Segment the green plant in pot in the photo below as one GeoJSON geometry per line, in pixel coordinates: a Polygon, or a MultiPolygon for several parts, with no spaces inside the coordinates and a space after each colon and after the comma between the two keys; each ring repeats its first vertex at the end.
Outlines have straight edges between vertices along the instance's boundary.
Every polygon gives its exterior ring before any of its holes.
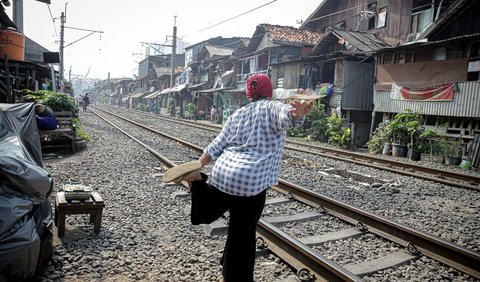
{"type": "Polygon", "coordinates": [[[398,114],[397,114],[389,125],[393,139],[392,148],[392,155],[402,157],[406,156],[407,150],[407,145],[413,134],[418,130],[420,123],[421,118],[420,114],[408,109],[403,112],[398,114]]]}
{"type": "Polygon", "coordinates": [[[441,138],[439,142],[442,149],[442,151],[445,157],[445,160],[446,164],[453,165],[457,165],[460,163],[461,157],[461,143],[459,138],[449,137],[443,137],[445,138],[441,138]]]}
{"type": "Polygon", "coordinates": [[[384,155],[391,154],[391,145],[392,139],[391,128],[388,126],[391,121],[387,120],[382,122],[378,125],[370,139],[367,143],[369,152],[376,154],[382,152],[384,155]]]}
{"type": "Polygon", "coordinates": [[[409,159],[414,160],[420,160],[420,152],[416,146],[414,145],[416,144],[415,140],[415,136],[421,129],[420,125],[420,121],[419,119],[415,119],[406,123],[406,129],[410,136],[410,142],[408,145],[409,149],[409,153],[408,155],[409,159]]]}
{"type": "Polygon", "coordinates": [[[175,102],[172,97],[172,99],[169,100],[168,105],[168,109],[167,107],[168,112],[170,115],[170,116],[174,117],[175,115],[176,106],[175,108],[175,102]]]}
{"type": "Polygon", "coordinates": [[[351,131],[349,127],[343,126],[343,122],[341,117],[335,113],[331,113],[333,114],[328,118],[328,127],[327,131],[330,137],[329,139],[330,143],[338,147],[347,148],[351,145],[351,131]]]}
{"type": "Polygon", "coordinates": [[[185,115],[186,118],[195,118],[196,114],[196,105],[192,103],[188,103],[186,106],[186,110],[185,115]]]}
{"type": "Polygon", "coordinates": [[[394,119],[389,125],[392,138],[392,155],[398,157],[405,157],[407,152],[407,146],[409,138],[409,134],[405,123],[399,119],[394,119]]]}
{"type": "Polygon", "coordinates": [[[438,135],[436,131],[431,129],[426,129],[428,130],[425,130],[420,134],[420,138],[427,139],[429,143],[429,148],[430,160],[432,160],[433,156],[433,140],[438,137],[438,135]]]}

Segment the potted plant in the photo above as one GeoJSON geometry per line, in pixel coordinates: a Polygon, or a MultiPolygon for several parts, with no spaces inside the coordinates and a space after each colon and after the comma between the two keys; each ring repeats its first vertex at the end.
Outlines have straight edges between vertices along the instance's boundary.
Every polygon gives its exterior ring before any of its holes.
{"type": "Polygon", "coordinates": [[[349,127],[343,126],[343,121],[341,117],[334,112],[328,119],[328,126],[327,131],[330,135],[329,142],[334,145],[338,147],[348,149],[351,145],[351,131],[349,127]]]}
{"type": "Polygon", "coordinates": [[[459,165],[461,160],[461,143],[459,138],[449,137],[443,137],[445,138],[441,138],[439,142],[442,149],[442,151],[445,157],[445,164],[450,165],[459,165]]]}
{"type": "Polygon", "coordinates": [[[415,135],[419,132],[420,128],[420,120],[418,119],[414,119],[406,123],[406,129],[410,136],[410,142],[408,145],[409,148],[408,153],[408,158],[411,160],[416,160],[416,161],[420,160],[421,155],[416,142],[415,141],[415,135]]]}
{"type": "Polygon", "coordinates": [[[411,160],[415,161],[419,161],[421,158],[421,153],[424,148],[424,144],[420,142],[415,142],[414,144],[410,143],[407,145],[408,149],[407,157],[411,160]]]}
{"type": "Polygon", "coordinates": [[[407,131],[404,124],[399,120],[394,119],[389,125],[391,131],[392,139],[392,155],[398,157],[403,157],[406,155],[407,151],[408,132],[407,131]]]}
{"type": "Polygon", "coordinates": [[[429,144],[429,148],[430,162],[433,158],[433,139],[437,137],[438,135],[436,131],[431,129],[426,129],[428,130],[424,130],[420,135],[420,138],[427,139],[429,144]]]}
{"type": "Polygon", "coordinates": [[[196,119],[196,105],[192,103],[188,103],[186,106],[185,118],[186,117],[188,119],[196,119]]]}
{"type": "Polygon", "coordinates": [[[387,120],[382,122],[378,125],[370,139],[367,143],[368,147],[370,153],[376,154],[381,152],[384,155],[391,155],[391,138],[392,138],[390,129],[389,125],[390,121],[387,120]]]}
{"type": "Polygon", "coordinates": [[[399,157],[405,157],[407,153],[407,144],[411,137],[411,132],[415,133],[420,123],[420,114],[407,109],[404,112],[397,114],[389,125],[393,139],[392,148],[392,155],[399,157]]]}

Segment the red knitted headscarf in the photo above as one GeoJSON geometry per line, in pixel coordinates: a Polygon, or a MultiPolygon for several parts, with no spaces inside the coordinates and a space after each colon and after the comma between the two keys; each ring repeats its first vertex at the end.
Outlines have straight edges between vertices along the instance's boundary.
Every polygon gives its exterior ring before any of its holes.
{"type": "Polygon", "coordinates": [[[251,100],[252,99],[256,99],[259,97],[264,97],[271,98],[273,93],[273,88],[272,83],[270,79],[267,75],[261,74],[256,74],[251,76],[247,79],[246,86],[246,95],[247,99],[251,100]]]}

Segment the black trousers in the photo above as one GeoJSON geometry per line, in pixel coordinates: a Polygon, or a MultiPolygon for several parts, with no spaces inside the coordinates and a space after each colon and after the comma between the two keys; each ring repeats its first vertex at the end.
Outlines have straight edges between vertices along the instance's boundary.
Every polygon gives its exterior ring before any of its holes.
{"type": "Polygon", "coordinates": [[[217,219],[228,210],[229,212],[229,221],[228,234],[221,263],[223,267],[222,274],[226,282],[240,281],[245,282],[254,281],[253,276],[256,245],[256,227],[264,207],[266,198],[266,190],[257,195],[249,197],[236,196],[225,193],[206,183],[206,175],[202,175],[204,180],[192,182],[191,193],[192,191],[192,212],[191,216],[192,224],[210,223],[217,219]]]}

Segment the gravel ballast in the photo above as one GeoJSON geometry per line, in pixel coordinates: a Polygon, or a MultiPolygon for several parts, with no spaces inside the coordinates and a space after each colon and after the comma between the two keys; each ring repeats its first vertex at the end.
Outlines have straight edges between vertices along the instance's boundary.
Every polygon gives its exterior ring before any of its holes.
{"type": "MultiPolygon", "coordinates": [[[[221,268],[219,263],[226,237],[222,236],[207,237],[202,226],[191,226],[189,219],[189,197],[180,200],[175,194],[187,192],[185,187],[177,185],[163,185],[161,181],[163,170],[160,164],[151,154],[118,131],[91,113],[81,113],[82,127],[92,140],[88,142],[86,149],[72,156],[44,161],[44,167],[54,178],[54,192],[58,192],[66,181],[79,181],[90,186],[100,193],[105,202],[106,206],[103,212],[101,232],[96,236],[93,232],[93,225],[88,224],[89,215],[68,215],[65,236],[59,239],[55,236],[54,241],[54,256],[39,278],[40,281],[221,281],[221,268]]],[[[276,281],[293,276],[292,270],[272,255],[256,259],[255,278],[259,281],[276,281]]],[[[53,193],[51,199],[54,204],[53,193]]]]}
{"type": "MultiPolygon", "coordinates": [[[[218,263],[226,239],[224,235],[208,237],[201,226],[192,226],[189,221],[189,196],[183,197],[177,196],[186,193],[186,188],[176,185],[164,185],[160,182],[163,171],[160,164],[151,154],[118,131],[91,113],[82,114],[81,118],[84,129],[92,139],[84,150],[72,156],[45,162],[45,167],[54,177],[55,191],[59,191],[62,183],[72,180],[77,180],[93,187],[100,193],[106,202],[100,235],[93,234],[93,225],[88,224],[88,215],[67,216],[67,229],[65,237],[55,241],[56,246],[54,258],[42,275],[42,279],[49,280],[79,281],[87,279],[93,281],[221,281],[221,268],[218,263]]],[[[287,150],[284,157],[281,177],[302,185],[308,186],[322,194],[415,227],[479,252],[478,232],[480,225],[479,192],[456,188],[319,157],[287,150]],[[369,184],[363,179],[359,179],[347,171],[368,175],[377,180],[369,184]]],[[[273,255],[256,258],[255,277],[257,281],[297,281],[292,270],[273,255]]],[[[200,146],[205,146],[214,138],[215,134],[170,123],[157,121],[150,124],[156,128],[200,146]]],[[[335,220],[322,225],[312,224],[303,224],[300,230],[294,224],[283,227],[296,236],[324,233],[341,228],[344,224],[335,220]]],[[[151,146],[162,146],[180,161],[197,157],[195,152],[181,149],[172,142],[160,142],[150,134],[141,133],[143,142],[151,146]]],[[[387,271],[364,279],[368,281],[382,281],[384,276],[393,281],[397,277],[413,277],[407,272],[412,269],[424,269],[420,265],[431,261],[423,259],[399,270],[387,271]]],[[[440,266],[429,271],[419,270],[422,277],[437,273],[436,281],[452,278],[448,267],[440,266]]],[[[345,248],[345,244],[330,244],[324,252],[333,258],[345,248]]],[[[277,214],[275,207],[265,207],[264,216],[277,214]]],[[[287,210],[298,212],[297,203],[283,206],[287,210]]],[[[149,123],[149,119],[136,117],[138,122],[149,123]]],[[[453,281],[464,281],[455,272],[453,281]]]]}

